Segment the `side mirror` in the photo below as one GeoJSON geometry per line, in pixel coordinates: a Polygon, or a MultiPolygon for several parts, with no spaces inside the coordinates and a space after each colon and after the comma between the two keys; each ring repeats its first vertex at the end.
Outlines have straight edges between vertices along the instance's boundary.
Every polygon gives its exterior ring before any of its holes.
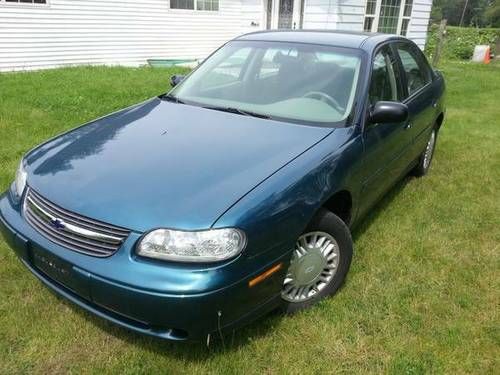
{"type": "Polygon", "coordinates": [[[171,75],[170,82],[171,86],[174,87],[180,83],[185,77],[184,75],[173,75],[172,77],[171,75]]]}
{"type": "Polygon", "coordinates": [[[409,113],[408,108],[405,104],[397,102],[385,101],[379,101],[371,108],[369,119],[370,123],[398,123],[406,121],[409,113]]]}

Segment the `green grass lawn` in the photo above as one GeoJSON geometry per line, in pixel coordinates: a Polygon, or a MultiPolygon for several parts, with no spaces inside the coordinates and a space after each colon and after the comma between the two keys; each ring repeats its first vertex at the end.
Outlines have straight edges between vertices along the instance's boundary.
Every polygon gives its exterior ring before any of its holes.
{"type": "MultiPolygon", "coordinates": [[[[500,65],[480,66],[464,63],[447,63],[443,68],[448,84],[448,114],[441,132],[433,165],[428,176],[421,179],[410,178],[398,184],[354,233],[355,252],[351,270],[345,285],[336,296],[303,313],[285,317],[274,314],[239,331],[225,346],[217,341],[208,351],[203,344],[175,344],[149,339],[116,327],[86,313],[52,294],[24,268],[4,242],[0,239],[0,374],[33,372],[38,373],[172,373],[185,372],[260,373],[386,372],[395,374],[444,373],[498,373],[500,353],[500,245],[500,65]]],[[[0,75],[0,191],[6,190],[12,180],[20,157],[32,147],[50,137],[94,118],[165,91],[171,74],[169,70],[83,67],[37,72],[0,75]]]]}

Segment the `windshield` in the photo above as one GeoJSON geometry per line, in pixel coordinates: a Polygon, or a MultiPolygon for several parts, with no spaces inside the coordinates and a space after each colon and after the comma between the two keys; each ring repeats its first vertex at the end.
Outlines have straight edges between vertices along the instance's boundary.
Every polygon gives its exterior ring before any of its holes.
{"type": "Polygon", "coordinates": [[[216,109],[223,109],[265,117],[319,123],[329,123],[342,121],[350,114],[353,104],[360,67],[359,51],[349,49],[307,44],[276,42],[233,41],[227,44],[212,55],[186,79],[172,90],[170,94],[183,102],[195,104],[216,109]]]}

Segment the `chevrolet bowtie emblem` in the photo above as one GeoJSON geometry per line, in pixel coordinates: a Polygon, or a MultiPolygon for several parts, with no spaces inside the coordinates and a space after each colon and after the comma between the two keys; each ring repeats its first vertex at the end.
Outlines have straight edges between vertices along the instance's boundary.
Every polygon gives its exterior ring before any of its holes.
{"type": "Polygon", "coordinates": [[[65,228],[66,227],[65,223],[61,220],[57,218],[50,220],[51,227],[52,226],[56,229],[60,230],[65,228]]]}

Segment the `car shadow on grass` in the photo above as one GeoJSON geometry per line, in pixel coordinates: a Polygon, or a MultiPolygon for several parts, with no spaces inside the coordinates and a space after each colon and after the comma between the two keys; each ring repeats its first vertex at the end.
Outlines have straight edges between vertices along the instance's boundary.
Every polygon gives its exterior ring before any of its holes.
{"type": "Polygon", "coordinates": [[[415,180],[415,176],[407,175],[396,183],[369,211],[367,215],[361,220],[357,226],[352,229],[352,238],[355,244],[361,235],[368,230],[371,226],[387,208],[387,207],[391,205],[394,200],[404,189],[411,181],[415,180]]]}
{"type": "Polygon", "coordinates": [[[247,345],[253,341],[266,336],[275,328],[282,319],[283,315],[278,309],[270,313],[258,320],[250,324],[235,331],[221,335],[216,332],[212,334],[208,345],[204,338],[199,341],[170,341],[137,333],[116,325],[92,314],[84,310],[56,294],[54,294],[56,298],[67,306],[77,315],[86,321],[87,324],[95,326],[106,334],[111,335],[117,339],[137,348],[139,350],[145,350],[160,355],[173,356],[181,360],[186,360],[194,362],[205,360],[214,355],[235,351],[247,345]]]}
{"type": "MultiPolygon", "coordinates": [[[[56,295],[59,300],[67,305],[78,315],[91,324],[108,334],[135,347],[139,350],[145,350],[159,355],[172,356],[178,359],[194,362],[201,362],[215,355],[236,351],[258,339],[268,336],[275,330],[285,315],[280,310],[276,310],[238,330],[222,336],[216,333],[211,335],[210,346],[204,341],[173,342],[139,334],[113,324],[101,318],[97,317],[73,304],[60,296],[56,295]]],[[[354,230],[352,235],[354,242],[370,227],[413,178],[406,177],[400,181],[374,206],[369,213],[354,230]]]]}

